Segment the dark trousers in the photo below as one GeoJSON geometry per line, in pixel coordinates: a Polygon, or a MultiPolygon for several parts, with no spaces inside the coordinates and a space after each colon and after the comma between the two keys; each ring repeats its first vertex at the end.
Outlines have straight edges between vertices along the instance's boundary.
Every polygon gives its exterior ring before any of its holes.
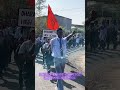
{"type": "Polygon", "coordinates": [[[32,62],[30,63],[31,62],[27,63],[24,65],[24,72],[23,70],[24,74],[24,80],[26,88],[26,90],[34,90],[35,84],[35,67],[34,67],[32,62]]]}
{"type": "Polygon", "coordinates": [[[44,57],[45,63],[46,61],[47,69],[48,70],[50,70],[50,67],[53,63],[53,58],[50,53],[46,53],[44,57]]]}
{"type": "Polygon", "coordinates": [[[107,41],[107,49],[109,49],[110,43],[110,41],[107,41]]]}
{"type": "Polygon", "coordinates": [[[50,58],[49,56],[45,56],[45,61],[47,66],[47,70],[49,70],[51,65],[50,58]]]}
{"type": "Polygon", "coordinates": [[[2,71],[3,71],[5,67],[5,63],[1,62],[0,63],[0,73],[2,76],[2,71]]]}
{"type": "Polygon", "coordinates": [[[2,76],[2,73],[6,66],[7,60],[6,58],[0,58],[0,73],[2,76]]]}
{"type": "Polygon", "coordinates": [[[95,50],[96,46],[95,44],[95,40],[92,40],[90,43],[91,50],[95,50]]]}
{"type": "Polygon", "coordinates": [[[23,86],[23,66],[25,65],[20,65],[18,66],[19,72],[19,83],[21,89],[23,86]]]}
{"type": "Polygon", "coordinates": [[[113,45],[113,49],[116,49],[118,44],[117,42],[117,38],[113,38],[112,41],[113,45]]]}
{"type": "Polygon", "coordinates": [[[100,43],[100,49],[106,50],[105,49],[105,47],[106,45],[104,40],[101,40],[100,43]]]}
{"type": "Polygon", "coordinates": [[[19,87],[22,88],[23,88],[23,70],[24,64],[24,60],[19,57],[18,57],[16,54],[14,58],[19,71],[19,87]]]}

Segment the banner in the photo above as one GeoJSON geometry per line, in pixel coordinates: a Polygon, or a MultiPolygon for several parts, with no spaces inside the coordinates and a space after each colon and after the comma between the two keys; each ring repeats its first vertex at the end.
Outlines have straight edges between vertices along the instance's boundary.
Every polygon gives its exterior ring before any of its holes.
{"type": "Polygon", "coordinates": [[[19,9],[19,13],[18,26],[22,26],[31,27],[35,27],[35,10],[27,9],[19,9]]]}
{"type": "Polygon", "coordinates": [[[47,37],[52,38],[57,37],[56,31],[48,30],[43,30],[43,37],[47,37]]]}

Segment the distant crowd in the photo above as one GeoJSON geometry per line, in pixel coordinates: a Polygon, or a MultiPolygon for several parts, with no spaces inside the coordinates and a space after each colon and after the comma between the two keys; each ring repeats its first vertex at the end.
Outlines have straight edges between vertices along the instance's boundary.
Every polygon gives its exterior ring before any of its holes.
{"type": "Polygon", "coordinates": [[[120,29],[119,24],[120,26],[120,22],[119,20],[118,24],[116,20],[110,20],[104,19],[100,22],[98,18],[94,19],[96,20],[91,21],[89,25],[86,25],[86,36],[85,34],[86,38],[86,51],[90,51],[95,52],[93,51],[101,50],[103,51],[107,49],[107,50],[112,49],[117,49],[118,46],[120,41],[120,29]]]}
{"type": "MultiPolygon", "coordinates": [[[[79,33],[75,34],[77,35],[72,36],[72,37],[67,43],[67,48],[70,49],[70,48],[82,46],[83,48],[85,45],[85,38],[83,34],[79,33]]],[[[39,36],[38,38],[37,36],[35,43],[36,41],[36,46],[37,44],[39,49],[41,47],[42,48],[46,42],[47,43],[52,39],[49,37],[45,37],[39,36]]],[[[67,36],[67,35],[66,34],[66,36],[67,36]]],[[[38,50],[38,49],[37,48],[37,50],[38,50]]]]}

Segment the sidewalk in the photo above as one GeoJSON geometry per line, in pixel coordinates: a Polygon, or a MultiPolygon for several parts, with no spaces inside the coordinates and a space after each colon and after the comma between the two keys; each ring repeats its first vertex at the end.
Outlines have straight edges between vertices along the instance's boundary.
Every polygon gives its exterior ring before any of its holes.
{"type": "MultiPolygon", "coordinates": [[[[64,90],[85,90],[84,84],[85,86],[85,80],[83,72],[84,74],[84,67],[83,68],[79,67],[76,67],[81,65],[77,63],[79,62],[78,61],[83,63],[85,61],[84,58],[84,50],[78,49],[76,49],[76,52],[72,52],[70,53],[68,58],[69,62],[70,63],[66,64],[65,70],[66,74],[68,71],[69,73],[72,72],[82,72],[83,76],[79,77],[75,80],[64,80],[64,90]],[[75,58],[72,58],[72,62],[70,58],[73,57],[75,58]],[[78,57],[80,54],[81,58],[78,57]],[[77,59],[78,58],[80,59],[77,59]]],[[[57,85],[56,86],[56,81],[54,82],[52,82],[48,80],[44,80],[42,76],[41,78],[39,75],[39,73],[44,72],[44,73],[47,72],[46,69],[43,69],[42,60],[40,59],[39,58],[36,62],[36,70],[35,74],[36,78],[35,77],[36,82],[35,80],[36,84],[36,88],[34,89],[39,90],[49,90],[47,89],[51,90],[55,90],[55,88],[57,85]]],[[[51,67],[54,69],[54,66],[51,67]]],[[[84,66],[84,64],[82,65],[84,66]]]]}

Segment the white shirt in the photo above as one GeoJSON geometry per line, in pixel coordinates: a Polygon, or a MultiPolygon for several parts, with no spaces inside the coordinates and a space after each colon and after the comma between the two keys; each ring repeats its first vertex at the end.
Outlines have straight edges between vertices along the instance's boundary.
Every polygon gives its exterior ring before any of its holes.
{"type": "Polygon", "coordinates": [[[21,27],[17,27],[15,34],[14,38],[15,37],[16,39],[20,39],[18,38],[22,37],[21,31],[21,27]]]}
{"type": "Polygon", "coordinates": [[[36,37],[35,43],[39,44],[41,41],[40,37],[38,37],[37,39],[36,37]]]}
{"type": "Polygon", "coordinates": [[[100,31],[100,35],[99,36],[100,40],[105,40],[107,35],[107,29],[105,28],[101,28],[100,31]]]}
{"type": "Polygon", "coordinates": [[[76,43],[79,43],[80,39],[78,36],[76,39],[76,43]]]}
{"type": "Polygon", "coordinates": [[[65,37],[61,39],[62,41],[61,40],[63,52],[63,56],[61,56],[60,45],[60,41],[59,43],[60,39],[61,38],[56,37],[52,39],[51,38],[50,44],[51,46],[52,56],[57,58],[61,58],[61,57],[65,58],[66,56],[66,46],[67,42],[66,37],[65,37]]]}
{"type": "Polygon", "coordinates": [[[45,43],[43,46],[43,49],[47,49],[49,47],[49,43],[45,43]]]}

